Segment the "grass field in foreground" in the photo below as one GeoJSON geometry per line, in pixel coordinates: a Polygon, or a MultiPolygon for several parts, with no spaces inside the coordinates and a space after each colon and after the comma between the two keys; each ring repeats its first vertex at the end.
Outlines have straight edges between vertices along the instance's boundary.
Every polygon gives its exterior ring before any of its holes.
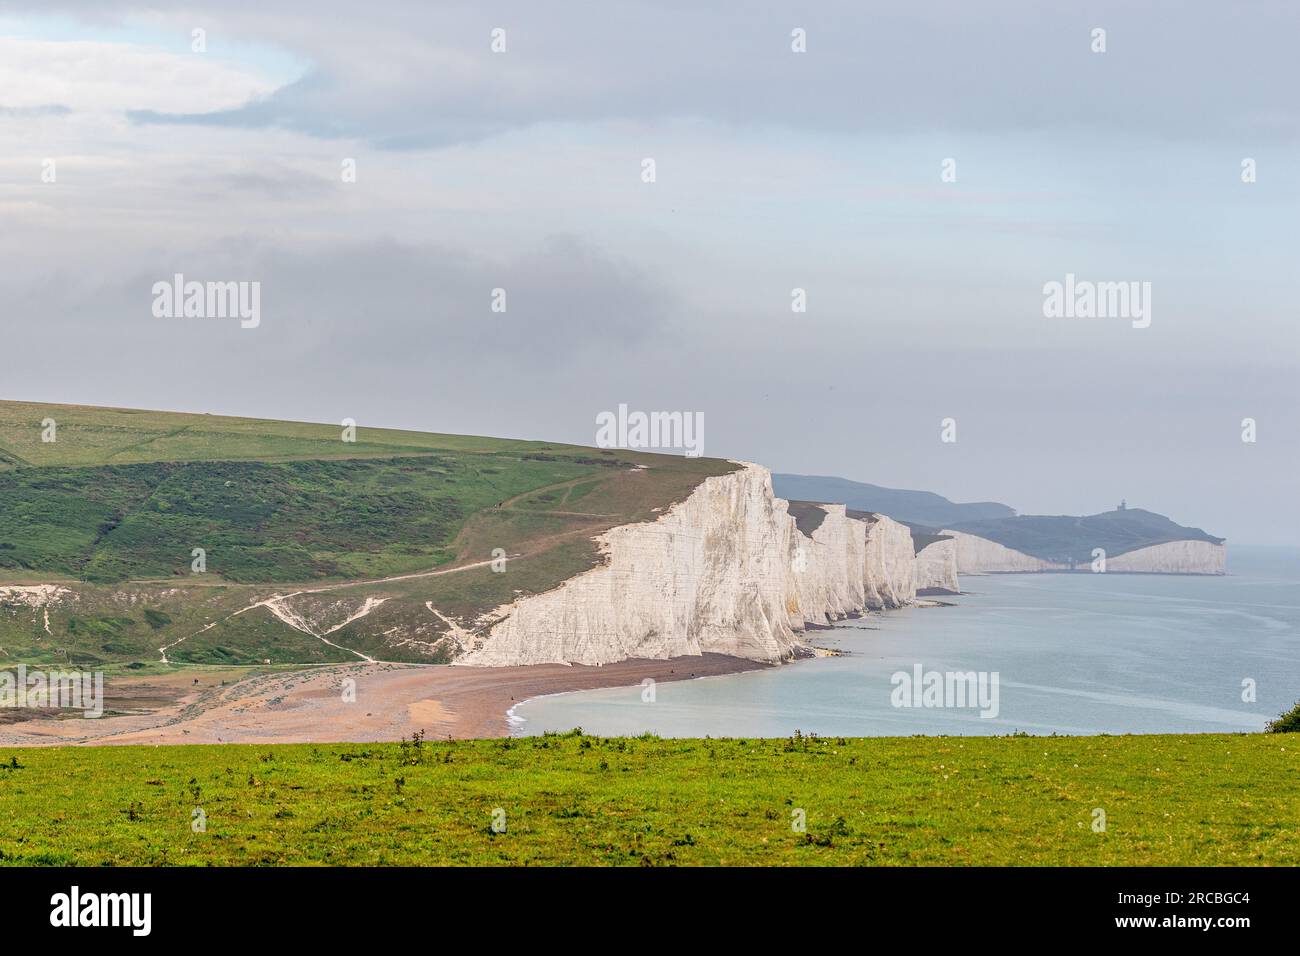
{"type": "Polygon", "coordinates": [[[0,751],[0,862],[7,864],[149,865],[394,864],[776,864],[1294,865],[1300,862],[1300,745],[1293,735],[1189,735],[1177,736],[715,740],[607,739],[572,735],[452,743],[70,748],[0,751]],[[191,832],[195,808],[206,814],[206,832],[191,832]],[[505,833],[492,832],[493,811],[504,811],[505,833]],[[1097,808],[1105,812],[1105,832],[1094,831],[1097,808]],[[806,819],[806,833],[791,829],[800,810],[806,819]]]}

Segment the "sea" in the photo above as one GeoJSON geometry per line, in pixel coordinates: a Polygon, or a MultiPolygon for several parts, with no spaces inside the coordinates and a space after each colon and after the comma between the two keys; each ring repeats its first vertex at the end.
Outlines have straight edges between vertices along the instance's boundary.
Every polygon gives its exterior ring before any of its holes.
{"type": "Polygon", "coordinates": [[[516,736],[574,729],[601,735],[654,734],[665,737],[788,737],[795,733],[837,736],[1124,734],[1256,731],[1300,700],[1300,548],[1240,546],[1229,550],[1225,576],[1064,573],[961,576],[962,594],[931,599],[945,603],[871,614],[807,634],[810,643],[839,653],[752,672],[635,687],[582,691],[531,699],[516,706],[510,715],[516,736]]]}

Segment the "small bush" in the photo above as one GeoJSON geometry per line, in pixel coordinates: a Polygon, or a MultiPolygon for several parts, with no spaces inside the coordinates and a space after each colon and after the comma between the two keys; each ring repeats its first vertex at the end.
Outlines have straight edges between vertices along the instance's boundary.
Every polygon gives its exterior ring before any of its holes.
{"type": "Polygon", "coordinates": [[[1281,715],[1275,720],[1266,725],[1265,732],[1276,733],[1300,732],[1300,701],[1291,710],[1281,715]]]}

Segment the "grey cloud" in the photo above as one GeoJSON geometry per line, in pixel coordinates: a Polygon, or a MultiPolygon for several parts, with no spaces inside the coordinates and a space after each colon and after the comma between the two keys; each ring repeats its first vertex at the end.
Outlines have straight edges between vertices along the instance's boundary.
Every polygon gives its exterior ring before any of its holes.
{"type": "MultiPolygon", "coordinates": [[[[1300,512],[1291,488],[1300,444],[1290,225],[1300,196],[1289,168],[1296,134],[1294,14],[1283,4],[1097,3],[1077,12],[1036,3],[915,3],[892,11],[850,4],[696,3],[346,5],[330,0],[297,8],[235,0],[212,8],[212,49],[225,37],[288,48],[314,63],[308,76],[254,103],[213,116],[133,114],[134,124],[5,122],[26,181],[8,185],[0,290],[8,353],[4,397],[243,414],[590,442],[594,413],[618,406],[705,412],[707,453],[1045,511],[1095,511],[1124,497],[1236,541],[1295,541],[1300,512]],[[1040,287],[1068,270],[1097,279],[1152,279],[1157,303],[1153,327],[1045,321],[1040,287]],[[263,326],[151,317],[149,286],[179,270],[190,277],[262,281],[263,326]],[[636,180],[636,160],[660,141],[679,149],[652,190],[636,180]],[[339,137],[388,148],[382,157],[361,147],[358,184],[338,183],[339,137]],[[58,186],[40,183],[30,160],[66,152],[58,186]],[[938,182],[938,162],[950,149],[963,158],[960,184],[938,182]],[[1258,446],[1241,443],[1237,422],[1249,415],[1261,422],[1258,446]],[[509,54],[487,53],[488,29],[509,28],[509,54]],[[790,314],[790,287],[809,287],[809,313],[790,314]],[[1091,27],[1108,28],[1109,53],[1086,52],[1091,27]],[[1239,180],[1240,157],[1260,156],[1259,183],[1239,180]],[[809,54],[789,53],[789,28],[809,29],[809,54]],[[961,441],[941,445],[937,422],[956,416],[961,441]],[[402,151],[471,141],[476,146],[432,156],[402,151]],[[494,287],[508,290],[504,316],[488,308],[494,287]],[[656,125],[671,117],[703,117],[709,122],[656,125]]],[[[132,3],[186,30],[201,10],[132,3]]],[[[112,5],[54,2],[39,8],[107,16],[112,5]]]]}
{"type": "Polygon", "coordinates": [[[304,201],[323,200],[335,193],[338,187],[338,181],[288,165],[264,160],[240,168],[202,175],[197,174],[177,176],[174,188],[189,190],[193,197],[207,197],[214,200],[224,200],[235,194],[249,200],[304,201]]]}
{"type": "Polygon", "coordinates": [[[439,147],[539,123],[698,118],[729,125],[822,132],[1079,130],[1129,139],[1230,137],[1291,143],[1300,131],[1300,108],[1290,93],[1294,10],[1284,1],[1252,4],[1248,13],[1215,3],[1169,4],[1093,3],[1087,11],[1047,10],[1035,0],[1011,0],[988,6],[956,0],[911,4],[887,10],[851,2],[806,4],[769,2],[747,5],[742,16],[727,3],[667,4],[628,0],[578,7],[502,2],[486,12],[473,3],[388,8],[359,16],[356,6],[338,0],[313,7],[314,26],[290,31],[258,4],[235,3],[227,14],[249,34],[273,38],[316,63],[309,75],[256,102],[222,112],[185,114],[131,113],[134,122],[288,129],[323,137],[355,137],[392,149],[439,147]],[[499,24],[508,30],[508,53],[489,53],[488,31],[499,24]],[[797,26],[808,30],[808,53],[790,53],[790,30],[797,26]],[[1108,30],[1107,53],[1090,52],[1090,30],[1108,30]]]}
{"type": "Polygon", "coordinates": [[[92,277],[67,266],[43,278],[10,279],[0,291],[16,318],[42,317],[40,321],[19,321],[12,332],[13,347],[35,346],[52,336],[85,343],[96,341],[160,359],[187,348],[201,347],[204,363],[217,360],[210,348],[266,351],[285,363],[322,362],[341,373],[361,362],[390,363],[393,356],[425,351],[459,363],[472,363],[485,353],[505,362],[563,368],[593,352],[606,356],[669,333],[673,296],[637,269],[573,236],[557,236],[517,258],[497,262],[442,244],[405,244],[395,240],[283,245],[252,238],[228,240],[215,246],[139,254],[152,262],[146,269],[138,265],[123,279],[114,272],[92,277]],[[262,324],[257,331],[228,337],[220,319],[156,319],[150,312],[152,285],[179,272],[191,280],[245,280],[261,282],[262,324]],[[505,289],[506,312],[491,311],[492,292],[505,289]]]}
{"type": "Polygon", "coordinates": [[[409,103],[401,104],[402,112],[367,109],[353,109],[341,102],[337,94],[339,80],[314,69],[307,75],[265,97],[233,109],[203,113],[167,113],[149,110],[133,110],[126,112],[130,122],[143,125],[202,126],[251,129],[280,128],[316,137],[370,139],[377,148],[395,150],[424,149],[483,139],[509,129],[511,124],[502,120],[441,117],[417,117],[419,108],[409,103]]]}

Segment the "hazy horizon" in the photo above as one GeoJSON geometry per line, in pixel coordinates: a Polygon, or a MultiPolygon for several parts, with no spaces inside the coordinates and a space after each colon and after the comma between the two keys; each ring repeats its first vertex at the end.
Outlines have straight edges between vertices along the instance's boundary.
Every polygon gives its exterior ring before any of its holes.
{"type": "Polygon", "coordinates": [[[1300,15],[1290,4],[1090,4],[1086,10],[1050,11],[1025,0],[979,9],[951,0],[869,10],[847,3],[757,3],[740,19],[723,4],[610,2],[599,9],[509,3],[366,11],[339,4],[52,2],[0,2],[0,211],[7,399],[186,411],[594,444],[596,415],[619,406],[702,414],[705,456],[753,460],[777,472],[827,476],[1012,506],[1021,514],[1092,514],[1126,501],[1239,544],[1300,544],[1297,277],[1293,260],[1300,116],[1290,44],[1300,15]],[[261,323],[155,317],[150,287],[179,273],[198,280],[260,282],[261,323]],[[1151,283],[1149,320],[1045,317],[1044,286],[1070,275],[1086,281],[1151,283]],[[792,289],[806,290],[807,312],[791,312],[792,289]],[[1242,442],[1244,418],[1257,422],[1257,442],[1242,442]],[[490,308],[496,288],[509,292],[506,312],[490,308]],[[956,419],[956,442],[940,441],[947,418],[956,419]],[[806,52],[792,50],[793,30],[805,30],[806,52]]]}

